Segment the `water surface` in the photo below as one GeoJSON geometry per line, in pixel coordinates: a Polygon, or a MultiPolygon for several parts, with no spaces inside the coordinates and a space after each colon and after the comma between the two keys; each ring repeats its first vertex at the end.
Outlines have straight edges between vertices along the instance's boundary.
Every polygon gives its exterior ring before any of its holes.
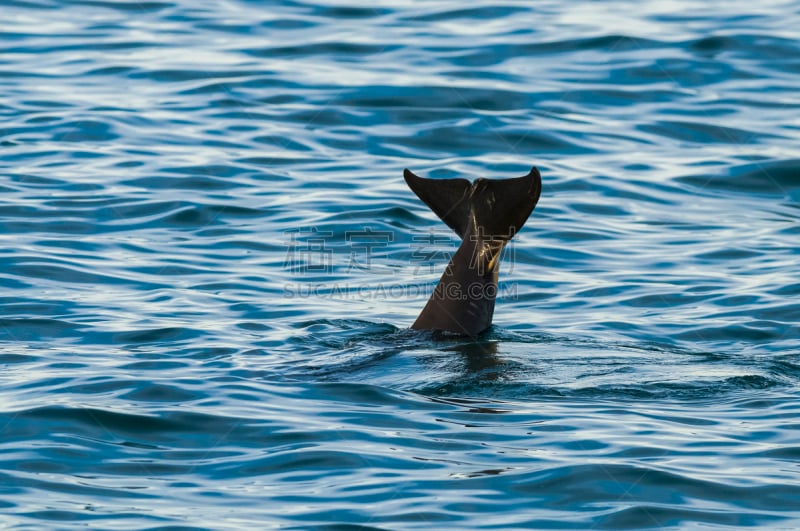
{"type": "Polygon", "coordinates": [[[730,2],[721,7],[685,2],[480,3],[379,1],[364,5],[340,2],[6,0],[0,16],[0,492],[0,521],[10,529],[237,529],[792,528],[800,526],[800,151],[800,9],[795,2],[730,2]],[[494,328],[479,340],[444,340],[408,330],[459,241],[404,185],[402,169],[433,177],[523,176],[534,164],[543,172],[543,199],[505,255],[494,328]]]}

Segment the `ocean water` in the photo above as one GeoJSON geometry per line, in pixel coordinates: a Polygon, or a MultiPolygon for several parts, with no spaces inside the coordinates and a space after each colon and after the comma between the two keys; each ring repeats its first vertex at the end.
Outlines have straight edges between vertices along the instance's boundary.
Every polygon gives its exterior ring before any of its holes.
{"type": "Polygon", "coordinates": [[[800,528],[800,5],[796,2],[486,2],[178,0],[3,0],[0,20],[0,529],[645,529],[800,528]],[[438,339],[409,329],[459,241],[404,185],[402,169],[433,177],[523,176],[535,164],[543,173],[543,198],[505,254],[493,329],[479,339],[438,339]]]}

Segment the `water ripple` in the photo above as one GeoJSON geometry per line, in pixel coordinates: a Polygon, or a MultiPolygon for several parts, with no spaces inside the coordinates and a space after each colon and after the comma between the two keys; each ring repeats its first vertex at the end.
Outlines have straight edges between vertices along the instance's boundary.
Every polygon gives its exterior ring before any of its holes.
{"type": "Polygon", "coordinates": [[[369,6],[340,2],[171,2],[6,0],[0,34],[0,273],[1,455],[4,523],[13,528],[84,526],[157,529],[324,528],[508,528],[797,527],[800,354],[798,239],[800,189],[797,6],[780,0],[684,8],[660,3],[559,3],[478,5],[382,1],[369,6]],[[479,340],[446,339],[407,330],[459,242],[402,182],[402,168],[436,177],[518,176],[536,164],[545,179],[541,203],[504,256],[494,328],[479,340]]]}

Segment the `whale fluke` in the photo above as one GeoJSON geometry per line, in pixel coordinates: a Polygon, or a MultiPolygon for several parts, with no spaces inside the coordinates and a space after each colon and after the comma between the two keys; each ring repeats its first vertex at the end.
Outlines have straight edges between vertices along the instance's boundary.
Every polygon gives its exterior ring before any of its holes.
{"type": "Polygon", "coordinates": [[[504,247],[522,227],[537,204],[541,191],[541,179],[539,171],[534,167],[526,176],[500,180],[477,179],[472,183],[464,179],[431,179],[418,177],[406,168],[404,175],[406,182],[420,199],[462,238],[461,245],[453,256],[429,300],[411,328],[423,330],[439,330],[461,335],[475,336],[488,329],[491,324],[495,303],[500,255],[504,247]]]}

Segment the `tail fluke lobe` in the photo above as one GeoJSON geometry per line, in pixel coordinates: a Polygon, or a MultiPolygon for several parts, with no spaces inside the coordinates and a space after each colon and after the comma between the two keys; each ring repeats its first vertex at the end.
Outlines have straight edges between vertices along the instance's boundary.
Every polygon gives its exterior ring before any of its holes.
{"type": "Polygon", "coordinates": [[[462,238],[467,225],[469,210],[469,202],[471,183],[465,179],[431,179],[419,177],[405,168],[404,177],[410,189],[435,213],[462,238]]]}
{"type": "Polygon", "coordinates": [[[534,167],[525,177],[497,180],[478,179],[472,186],[470,201],[470,220],[481,236],[500,239],[511,239],[523,226],[538,202],[541,192],[541,177],[538,170],[534,167]]]}

